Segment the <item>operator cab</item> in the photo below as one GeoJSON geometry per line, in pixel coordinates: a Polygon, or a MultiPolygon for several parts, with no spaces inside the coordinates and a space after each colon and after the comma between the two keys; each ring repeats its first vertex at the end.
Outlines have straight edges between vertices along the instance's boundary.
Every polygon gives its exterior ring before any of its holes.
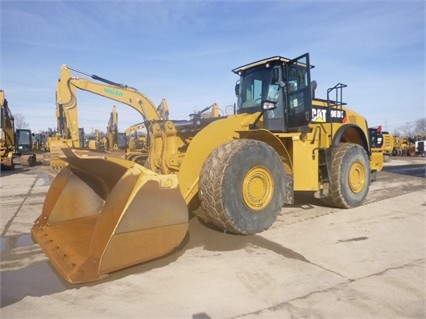
{"type": "Polygon", "coordinates": [[[374,128],[369,128],[369,135],[371,148],[381,148],[383,145],[383,134],[381,128],[381,126],[374,128]]]}
{"type": "Polygon", "coordinates": [[[31,130],[27,129],[17,129],[16,132],[17,149],[19,153],[24,153],[31,152],[32,150],[32,135],[31,130]]]}
{"type": "Polygon", "coordinates": [[[278,56],[259,61],[234,69],[233,72],[240,75],[240,79],[235,88],[236,94],[238,98],[237,107],[237,113],[248,113],[263,112],[263,128],[273,131],[284,132],[297,130],[308,125],[311,119],[312,109],[312,105],[309,54],[307,53],[293,60],[278,56]]]}

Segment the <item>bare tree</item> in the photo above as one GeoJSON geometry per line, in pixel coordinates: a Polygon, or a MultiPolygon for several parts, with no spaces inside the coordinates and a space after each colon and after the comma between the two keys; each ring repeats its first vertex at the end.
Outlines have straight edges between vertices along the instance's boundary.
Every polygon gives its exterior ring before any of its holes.
{"type": "Polygon", "coordinates": [[[18,114],[14,114],[14,121],[15,129],[23,129],[28,128],[29,124],[25,122],[25,118],[22,114],[16,113],[18,114]]]}
{"type": "Polygon", "coordinates": [[[411,122],[407,122],[402,126],[398,128],[402,131],[402,132],[404,136],[413,136],[414,134],[414,124],[411,122]]]}
{"type": "Polygon", "coordinates": [[[396,127],[393,132],[393,135],[396,137],[400,136],[401,134],[399,130],[400,129],[396,129],[396,127]]]}
{"type": "Polygon", "coordinates": [[[415,134],[420,135],[424,135],[426,132],[426,118],[422,118],[415,121],[415,134]]]}

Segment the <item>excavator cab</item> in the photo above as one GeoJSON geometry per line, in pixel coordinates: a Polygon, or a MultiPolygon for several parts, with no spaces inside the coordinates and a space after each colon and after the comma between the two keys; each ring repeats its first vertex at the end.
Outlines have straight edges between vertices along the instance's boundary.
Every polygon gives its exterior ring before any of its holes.
{"type": "Polygon", "coordinates": [[[27,153],[32,151],[32,135],[31,130],[25,129],[17,129],[16,132],[16,136],[17,146],[18,152],[23,153],[27,153]]]}

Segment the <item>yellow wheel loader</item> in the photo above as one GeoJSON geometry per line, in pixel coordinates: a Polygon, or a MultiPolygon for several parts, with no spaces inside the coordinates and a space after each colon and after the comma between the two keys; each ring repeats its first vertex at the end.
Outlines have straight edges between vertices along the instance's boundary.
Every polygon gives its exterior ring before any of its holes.
{"type": "Polygon", "coordinates": [[[170,120],[160,118],[155,108],[133,89],[92,75],[91,79],[103,81],[103,85],[69,76],[62,89],[72,93],[63,102],[75,100],[75,87],[111,98],[139,109],[148,132],[149,154],[144,165],[107,156],[96,156],[72,149],[64,149],[67,166],[61,170],[48,191],[41,216],[36,221],[31,233],[44,250],[59,273],[69,282],[78,283],[102,279],[113,271],[163,256],[179,247],[188,232],[188,209],[201,202],[211,225],[219,230],[236,234],[249,235],[264,231],[273,224],[285,203],[292,203],[296,191],[309,191],[329,205],[342,208],[349,208],[361,205],[368,193],[371,175],[377,166],[370,158],[371,152],[367,122],[363,117],[346,107],[342,100],[342,91],[347,85],[339,84],[327,91],[327,99],[315,98],[315,81],[311,83],[309,53],[293,59],[276,56],[245,65],[233,70],[240,77],[235,89],[238,100],[234,114],[217,117],[193,117],[188,120],[170,120]]]}

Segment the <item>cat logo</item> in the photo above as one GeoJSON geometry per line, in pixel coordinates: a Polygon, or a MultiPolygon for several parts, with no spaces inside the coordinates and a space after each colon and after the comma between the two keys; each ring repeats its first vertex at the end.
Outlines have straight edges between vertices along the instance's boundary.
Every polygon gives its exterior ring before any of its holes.
{"type": "Polygon", "coordinates": [[[342,123],[346,122],[346,114],[345,110],[341,109],[331,109],[329,113],[327,108],[312,108],[312,122],[318,122],[316,123],[327,122],[333,122],[342,123]],[[330,116],[330,112],[331,114],[331,119],[330,116]]]}
{"type": "Polygon", "coordinates": [[[312,109],[312,121],[315,122],[326,122],[327,116],[327,109],[313,108],[312,109]]]}

